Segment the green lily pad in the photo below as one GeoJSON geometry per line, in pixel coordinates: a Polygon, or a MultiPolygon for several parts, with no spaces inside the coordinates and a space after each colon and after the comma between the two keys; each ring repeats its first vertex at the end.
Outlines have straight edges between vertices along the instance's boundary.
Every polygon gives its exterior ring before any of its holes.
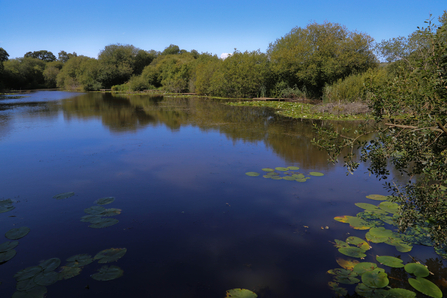
{"type": "Polygon", "coordinates": [[[60,271],[59,272],[59,278],[60,280],[65,279],[69,279],[80,274],[81,270],[81,268],[80,267],[68,266],[62,266],[60,271]]]}
{"type": "Polygon", "coordinates": [[[284,179],[282,177],[278,176],[272,176],[271,179],[275,180],[279,180],[284,179]]]}
{"type": "Polygon", "coordinates": [[[337,248],[348,247],[350,247],[349,244],[344,241],[336,239],[335,240],[335,245],[333,245],[337,248]]]}
{"type": "Polygon", "coordinates": [[[115,199],[114,197],[103,197],[105,198],[101,198],[95,201],[94,203],[100,205],[104,205],[112,203],[115,199]]]}
{"type": "Polygon", "coordinates": [[[371,228],[371,223],[362,219],[358,217],[350,217],[348,222],[351,227],[358,230],[366,230],[371,228]]]}
{"type": "Polygon", "coordinates": [[[298,182],[302,182],[300,183],[305,182],[308,180],[306,179],[301,179],[299,178],[295,180],[298,182]]]}
{"type": "Polygon", "coordinates": [[[5,252],[9,250],[13,249],[20,243],[17,241],[11,241],[13,242],[8,241],[7,242],[3,242],[5,243],[0,244],[0,252],[5,252]]]}
{"type": "Polygon", "coordinates": [[[85,254],[77,254],[79,255],[75,255],[67,259],[68,262],[67,266],[72,267],[80,267],[85,266],[93,262],[93,259],[91,255],[85,254]]]}
{"type": "Polygon", "coordinates": [[[389,238],[387,237],[375,236],[370,233],[371,232],[367,232],[365,235],[365,238],[369,241],[375,243],[382,243],[386,242],[389,238]]]}
{"type": "Polygon", "coordinates": [[[111,249],[106,249],[100,252],[94,256],[94,260],[99,260],[98,263],[106,263],[115,262],[126,254],[127,250],[126,248],[109,248],[111,249]]]}
{"type": "Polygon", "coordinates": [[[16,208],[12,205],[13,203],[14,202],[10,199],[5,199],[7,200],[0,200],[0,213],[3,213],[8,212],[16,208]]]}
{"type": "Polygon", "coordinates": [[[334,282],[328,282],[329,287],[333,290],[336,296],[337,297],[341,297],[346,296],[348,292],[347,289],[343,288],[344,287],[339,287],[339,284],[334,282]]]}
{"type": "Polygon", "coordinates": [[[81,218],[81,222],[98,223],[102,221],[103,217],[100,215],[87,215],[82,217],[81,218]]]}
{"type": "Polygon", "coordinates": [[[123,271],[121,268],[111,265],[113,266],[103,266],[99,269],[97,273],[91,275],[92,278],[99,281],[107,281],[115,279],[120,277],[123,275],[123,271]]]}
{"type": "Polygon", "coordinates": [[[88,226],[91,228],[105,228],[116,224],[120,221],[114,218],[102,218],[101,221],[93,223],[88,226]]]}
{"type": "Polygon", "coordinates": [[[394,268],[400,268],[404,267],[403,261],[401,259],[391,256],[376,256],[376,260],[380,263],[386,266],[394,268]]]}
{"type": "Polygon", "coordinates": [[[299,174],[293,174],[292,177],[294,177],[296,179],[304,179],[305,177],[305,175],[301,173],[297,173],[299,174]]]}
{"type": "Polygon", "coordinates": [[[260,174],[256,172],[249,172],[245,173],[247,176],[259,176],[260,174]]]}
{"type": "Polygon", "coordinates": [[[384,289],[380,289],[374,288],[369,287],[363,283],[361,283],[356,286],[355,291],[358,294],[363,297],[370,298],[380,298],[387,297],[387,295],[388,291],[384,289]]]}
{"type": "Polygon", "coordinates": [[[33,267],[28,267],[18,272],[14,275],[14,278],[18,281],[20,281],[30,279],[42,272],[43,272],[43,268],[39,266],[31,266],[33,267]]]}
{"type": "Polygon", "coordinates": [[[359,261],[355,260],[345,259],[339,258],[335,261],[343,268],[352,271],[355,266],[355,265],[359,263],[359,261]]]}
{"type": "Polygon", "coordinates": [[[272,172],[275,170],[271,168],[262,168],[262,171],[268,172],[272,172]]]}
{"type": "Polygon", "coordinates": [[[40,262],[39,266],[43,268],[44,272],[47,272],[55,270],[60,265],[61,261],[59,258],[53,258],[40,262]]]}
{"type": "Polygon", "coordinates": [[[334,269],[328,270],[327,273],[334,275],[348,277],[355,277],[359,275],[357,273],[347,269],[341,268],[336,268],[334,269]]]}
{"type": "Polygon", "coordinates": [[[362,274],[362,282],[367,286],[373,288],[382,288],[388,285],[389,284],[389,280],[386,273],[385,273],[383,269],[379,268],[377,268],[371,271],[368,271],[362,274]]]}
{"type": "Polygon", "coordinates": [[[279,176],[279,174],[275,172],[270,172],[265,175],[272,176],[279,176]]]}
{"type": "Polygon", "coordinates": [[[354,277],[348,277],[340,276],[336,276],[335,279],[336,282],[344,284],[348,284],[350,285],[359,283],[361,281],[358,278],[354,277]]]}
{"type": "Polygon", "coordinates": [[[416,293],[405,289],[399,288],[393,288],[389,290],[388,289],[387,293],[386,298],[414,298],[416,297],[416,293]]]}
{"type": "Polygon", "coordinates": [[[36,286],[26,291],[17,291],[13,293],[12,298],[44,298],[47,291],[46,287],[42,286],[36,286]]]}
{"type": "Polygon", "coordinates": [[[416,277],[416,279],[410,278],[408,280],[411,286],[420,292],[428,296],[436,298],[442,298],[443,296],[442,291],[432,282],[422,277],[416,277]]]}
{"type": "Polygon", "coordinates": [[[324,176],[324,174],[320,172],[310,172],[309,175],[314,176],[318,176],[316,177],[320,176],[324,176]]]}
{"type": "Polygon", "coordinates": [[[240,288],[236,288],[234,289],[228,290],[227,289],[225,298],[254,298],[258,297],[257,294],[249,290],[240,288]]]}
{"type": "Polygon", "coordinates": [[[289,169],[285,167],[276,167],[275,170],[280,171],[286,171],[289,169]]]}
{"type": "Polygon", "coordinates": [[[387,241],[384,242],[386,243],[393,246],[400,252],[407,252],[411,251],[413,246],[403,241],[402,239],[394,237],[390,237],[387,241]]]}
{"type": "Polygon", "coordinates": [[[290,166],[289,165],[288,170],[299,170],[299,167],[294,166],[290,166]]]}
{"type": "Polygon", "coordinates": [[[380,195],[376,194],[372,194],[367,196],[366,197],[366,198],[374,200],[378,200],[382,201],[383,200],[387,200],[387,196],[380,195]]]}
{"type": "Polygon", "coordinates": [[[366,272],[371,271],[372,271],[377,268],[377,265],[375,263],[367,262],[363,262],[356,264],[353,269],[353,271],[357,273],[359,275],[361,275],[366,272]]]}
{"type": "Polygon", "coordinates": [[[5,233],[5,237],[11,240],[17,240],[24,237],[25,236],[30,232],[30,229],[27,227],[21,227],[19,228],[14,228],[5,233]]]}
{"type": "Polygon", "coordinates": [[[34,277],[34,282],[38,285],[44,286],[48,286],[53,284],[57,282],[59,279],[59,275],[58,273],[53,271],[48,271],[50,272],[43,272],[34,277]]]}
{"type": "Polygon", "coordinates": [[[17,282],[16,287],[17,290],[20,291],[27,291],[38,285],[34,282],[34,278],[30,278],[32,279],[28,279],[22,280],[17,282]]]}
{"type": "Polygon", "coordinates": [[[5,252],[1,252],[0,255],[0,263],[6,262],[13,258],[16,254],[16,251],[13,249],[12,249],[5,252]]]}
{"type": "Polygon", "coordinates": [[[105,210],[105,208],[101,206],[94,206],[84,209],[84,212],[88,214],[94,215],[98,215],[99,214],[105,210]]]}
{"type": "Polygon", "coordinates": [[[352,236],[351,236],[346,239],[346,243],[351,244],[356,246],[364,251],[366,251],[370,249],[371,248],[369,244],[364,240],[358,237],[352,236]]]}
{"type": "Polygon", "coordinates": [[[370,229],[369,232],[372,236],[379,237],[390,237],[393,235],[393,231],[387,229],[383,227],[375,227],[370,229]]]}
{"type": "Polygon", "coordinates": [[[387,212],[394,214],[398,212],[399,208],[399,204],[392,202],[384,201],[386,202],[381,202],[378,206],[378,207],[387,212]]]}
{"type": "Polygon", "coordinates": [[[291,176],[286,176],[282,178],[284,179],[283,180],[293,181],[297,180],[293,177],[291,176]]]}
{"type": "Polygon", "coordinates": [[[68,198],[72,196],[74,196],[75,193],[73,192],[65,192],[67,193],[63,193],[53,196],[53,198],[59,200],[68,198]]]}
{"type": "Polygon", "coordinates": [[[364,254],[364,250],[361,249],[357,247],[342,247],[338,249],[339,252],[345,255],[356,258],[362,258],[366,257],[366,254],[364,254]]]}
{"type": "Polygon", "coordinates": [[[368,210],[375,210],[379,208],[375,205],[368,203],[355,203],[356,206],[363,209],[368,210]]]}
{"type": "Polygon", "coordinates": [[[429,271],[427,267],[419,263],[409,263],[404,266],[405,271],[411,274],[413,274],[417,277],[426,277],[429,275],[429,271]]]}

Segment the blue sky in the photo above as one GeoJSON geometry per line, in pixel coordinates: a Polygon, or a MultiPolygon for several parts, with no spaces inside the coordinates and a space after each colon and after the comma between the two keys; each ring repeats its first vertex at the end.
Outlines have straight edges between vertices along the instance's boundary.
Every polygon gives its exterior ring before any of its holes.
{"type": "Polygon", "coordinates": [[[269,44],[288,33],[294,27],[304,27],[311,22],[323,23],[325,21],[345,25],[349,30],[367,33],[377,41],[399,36],[406,36],[424,24],[431,13],[436,19],[447,9],[447,0],[387,0],[371,1],[287,0],[267,1],[237,0],[218,1],[208,0],[172,1],[132,0],[125,1],[109,0],[46,1],[26,0],[0,0],[0,45],[10,54],[10,58],[22,57],[28,51],[48,50],[56,54],[62,50],[96,58],[98,54],[107,44],[131,44],[140,49],[161,51],[171,44],[176,44],[182,49],[216,54],[231,53],[236,48],[241,51],[261,50],[265,52],[269,44]]]}

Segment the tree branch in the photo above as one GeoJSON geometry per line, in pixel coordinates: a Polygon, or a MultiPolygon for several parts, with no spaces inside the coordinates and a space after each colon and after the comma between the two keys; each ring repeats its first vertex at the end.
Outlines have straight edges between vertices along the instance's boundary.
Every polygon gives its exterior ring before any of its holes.
{"type": "MultiPolygon", "coordinates": [[[[429,129],[434,131],[443,132],[447,134],[447,129],[443,127],[442,128],[444,129],[440,129],[436,127],[432,127],[420,128],[416,126],[402,125],[389,123],[385,123],[386,126],[396,127],[406,129],[416,129],[420,130],[425,129],[429,129]]],[[[438,125],[442,125],[439,123],[438,121],[438,125]]]]}

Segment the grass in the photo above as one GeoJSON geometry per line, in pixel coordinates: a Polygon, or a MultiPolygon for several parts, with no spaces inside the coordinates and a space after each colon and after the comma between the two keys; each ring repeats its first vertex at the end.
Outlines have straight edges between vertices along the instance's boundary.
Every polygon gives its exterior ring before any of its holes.
{"type": "Polygon", "coordinates": [[[267,107],[277,109],[277,114],[288,117],[302,119],[331,120],[341,120],[345,121],[354,120],[367,120],[372,118],[365,104],[356,103],[332,104],[329,106],[321,104],[315,105],[314,104],[290,102],[276,102],[272,101],[268,102],[252,101],[246,101],[244,102],[231,102],[226,104],[233,106],[267,107]]]}

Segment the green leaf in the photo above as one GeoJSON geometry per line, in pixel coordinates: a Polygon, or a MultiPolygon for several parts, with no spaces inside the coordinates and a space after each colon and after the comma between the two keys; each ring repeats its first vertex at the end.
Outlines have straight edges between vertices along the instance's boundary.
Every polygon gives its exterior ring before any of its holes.
{"type": "Polygon", "coordinates": [[[103,197],[105,198],[101,198],[95,201],[94,203],[100,205],[104,205],[112,203],[115,199],[114,197],[103,197]]]}
{"type": "Polygon", "coordinates": [[[43,272],[34,277],[34,282],[38,285],[44,286],[48,286],[53,284],[57,282],[59,279],[59,274],[53,271],[48,271],[50,272],[43,272]]]}
{"type": "Polygon", "coordinates": [[[30,232],[30,229],[27,227],[21,227],[19,228],[14,228],[5,233],[5,237],[12,240],[17,240],[24,237],[25,236],[30,232]]]}
{"type": "Polygon", "coordinates": [[[20,281],[32,278],[42,272],[43,272],[43,268],[39,266],[31,266],[33,267],[28,267],[18,272],[14,275],[14,278],[18,281],[20,281]]]}
{"type": "Polygon", "coordinates": [[[73,192],[65,192],[67,193],[63,193],[53,196],[53,198],[59,200],[71,197],[72,195],[73,197],[75,193],[73,192]]]}
{"type": "Polygon", "coordinates": [[[13,249],[20,243],[17,241],[11,241],[13,242],[8,241],[7,242],[3,242],[5,243],[0,244],[0,252],[5,252],[9,250],[13,249]]]}
{"type": "Polygon", "coordinates": [[[118,215],[120,214],[122,210],[117,208],[110,208],[105,210],[98,215],[103,216],[104,216],[108,217],[118,215]]]}
{"type": "Polygon", "coordinates": [[[374,194],[366,196],[366,198],[374,200],[387,200],[387,196],[380,195],[376,194],[374,194]]]}
{"type": "Polygon", "coordinates": [[[395,257],[389,256],[376,256],[376,260],[380,263],[386,266],[394,268],[400,268],[404,267],[403,262],[401,259],[395,257]]]}
{"type": "Polygon", "coordinates": [[[387,291],[387,293],[386,298],[412,298],[416,297],[416,293],[405,289],[399,288],[393,288],[387,291]]]}
{"type": "Polygon", "coordinates": [[[428,280],[422,277],[417,277],[416,279],[410,278],[408,280],[411,286],[420,292],[428,296],[435,298],[442,298],[443,296],[442,291],[435,284],[428,280]]]}
{"type": "Polygon", "coordinates": [[[106,249],[102,251],[95,255],[94,260],[99,260],[98,263],[108,263],[117,261],[119,259],[124,256],[128,249],[124,248],[109,248],[111,249],[106,249]]]}
{"type": "Polygon", "coordinates": [[[111,265],[113,266],[103,266],[99,269],[97,273],[91,275],[92,278],[99,281],[107,281],[119,278],[123,275],[123,270],[119,267],[115,266],[111,265]]]}
{"type": "Polygon", "coordinates": [[[357,247],[342,247],[338,249],[339,252],[345,255],[356,258],[362,258],[366,257],[366,254],[364,254],[364,250],[361,249],[357,247]]]}
{"type": "Polygon", "coordinates": [[[255,293],[249,290],[240,288],[234,288],[236,289],[227,290],[226,293],[226,297],[224,298],[254,298],[259,297],[255,293]]]}
{"type": "Polygon", "coordinates": [[[371,271],[372,271],[377,268],[377,265],[375,263],[367,262],[363,262],[356,264],[353,269],[358,275],[361,275],[366,272],[371,271]]]}
{"type": "Polygon", "coordinates": [[[371,248],[369,244],[364,240],[360,238],[353,236],[351,236],[346,239],[346,243],[351,244],[356,246],[364,251],[366,251],[370,249],[371,248]]]}
{"type": "Polygon", "coordinates": [[[289,169],[285,167],[276,167],[275,170],[280,171],[286,171],[289,169]]]}
{"type": "Polygon", "coordinates": [[[275,170],[271,168],[262,168],[262,171],[268,172],[272,172],[275,170]]]}
{"type": "Polygon", "coordinates": [[[252,177],[256,176],[259,176],[260,174],[256,172],[246,172],[248,173],[244,173],[248,176],[254,176],[252,177]]]}
{"type": "Polygon", "coordinates": [[[80,274],[81,270],[81,268],[73,266],[62,266],[59,273],[59,278],[60,280],[65,279],[69,279],[80,274]]]}
{"type": "Polygon", "coordinates": [[[12,296],[12,298],[44,298],[47,291],[46,287],[42,286],[36,286],[26,291],[16,291],[12,296]]]}
{"type": "Polygon", "coordinates": [[[397,213],[399,209],[399,205],[397,203],[385,201],[386,202],[382,202],[377,206],[380,208],[385,211],[393,214],[397,213]]]}
{"type": "Polygon", "coordinates": [[[309,175],[318,177],[319,176],[324,176],[324,174],[320,172],[310,172],[309,175]]]}
{"type": "Polygon", "coordinates": [[[294,166],[290,166],[289,165],[288,170],[299,170],[299,167],[294,166]]]}
{"type": "Polygon", "coordinates": [[[84,209],[84,212],[88,214],[94,215],[98,215],[99,214],[105,210],[105,208],[100,206],[94,206],[84,209]]]}
{"type": "Polygon", "coordinates": [[[13,249],[12,249],[5,252],[1,252],[0,255],[0,263],[6,262],[13,258],[16,254],[16,251],[13,249]]]}
{"type": "Polygon", "coordinates": [[[429,275],[429,271],[427,267],[419,263],[409,263],[404,266],[405,271],[411,274],[413,274],[417,277],[426,277],[429,275]]]}
{"type": "Polygon", "coordinates": [[[80,267],[85,266],[93,262],[93,259],[91,255],[85,254],[79,254],[68,258],[67,261],[69,262],[67,265],[67,266],[72,267],[80,267]]]}
{"type": "Polygon", "coordinates": [[[114,218],[102,218],[101,221],[96,222],[89,225],[90,228],[103,228],[111,226],[116,224],[120,221],[114,218]]]}
{"type": "Polygon", "coordinates": [[[39,266],[45,271],[43,272],[47,272],[55,270],[60,265],[61,261],[59,258],[53,258],[40,262],[39,266]]]}
{"type": "Polygon", "coordinates": [[[379,268],[373,269],[375,270],[365,272],[362,276],[362,282],[369,287],[374,288],[382,288],[388,285],[389,281],[386,274],[383,269],[379,268]]]}

